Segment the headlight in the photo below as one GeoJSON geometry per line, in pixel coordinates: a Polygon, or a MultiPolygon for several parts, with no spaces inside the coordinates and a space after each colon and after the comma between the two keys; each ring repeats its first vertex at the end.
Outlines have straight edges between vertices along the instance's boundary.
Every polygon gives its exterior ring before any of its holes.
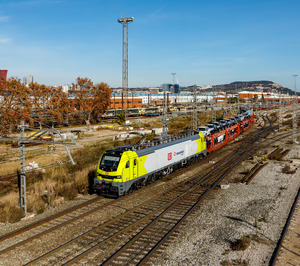
{"type": "Polygon", "coordinates": [[[123,177],[121,176],[115,176],[116,179],[121,179],[123,177]]]}

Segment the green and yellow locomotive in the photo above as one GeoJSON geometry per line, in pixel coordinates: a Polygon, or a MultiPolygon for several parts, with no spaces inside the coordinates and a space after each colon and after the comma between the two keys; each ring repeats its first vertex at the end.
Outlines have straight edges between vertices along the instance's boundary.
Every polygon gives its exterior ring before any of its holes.
{"type": "Polygon", "coordinates": [[[205,136],[200,132],[199,134],[185,137],[165,143],[161,143],[152,147],[153,143],[146,147],[141,145],[139,148],[131,147],[121,147],[115,150],[106,151],[100,160],[97,169],[97,175],[94,181],[94,190],[99,194],[118,197],[123,195],[131,190],[136,189],[146,184],[162,177],[170,173],[175,169],[182,166],[190,161],[207,155],[205,136]]]}

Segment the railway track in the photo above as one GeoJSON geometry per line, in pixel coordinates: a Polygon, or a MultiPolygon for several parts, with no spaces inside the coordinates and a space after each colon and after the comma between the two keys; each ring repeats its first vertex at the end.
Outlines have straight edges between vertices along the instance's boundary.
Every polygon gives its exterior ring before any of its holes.
{"type": "Polygon", "coordinates": [[[16,248],[39,238],[51,232],[76,221],[77,220],[85,217],[101,209],[113,204],[114,200],[105,200],[102,198],[97,197],[60,212],[33,223],[11,232],[4,235],[0,236],[0,242],[3,247],[0,251],[0,256],[5,253],[16,248]],[[6,241],[12,238],[19,238],[20,239],[14,239],[15,244],[11,245],[6,245],[6,241]],[[30,236],[27,237],[23,235],[28,231],[30,231],[30,236]]]}
{"type": "Polygon", "coordinates": [[[146,202],[98,226],[43,254],[37,254],[37,257],[27,262],[28,265],[53,264],[85,263],[98,264],[103,262],[108,263],[116,262],[121,263],[131,263],[135,264],[152,254],[169,237],[191,212],[197,208],[207,196],[230,172],[259,148],[256,141],[270,133],[270,129],[265,129],[256,134],[245,142],[242,148],[241,147],[222,160],[215,164],[213,168],[204,174],[197,175],[157,197],[146,202]]]}
{"type": "MultiPolygon", "coordinates": [[[[299,263],[299,254],[287,248],[295,248],[295,251],[299,250],[299,246],[295,245],[296,246],[292,246],[291,244],[286,247],[284,247],[283,243],[287,234],[290,225],[297,207],[297,204],[299,204],[300,193],[300,189],[298,189],[298,192],[296,196],[293,204],[291,208],[285,224],[280,237],[279,239],[276,247],[269,263],[270,266],[273,266],[277,264],[279,256],[279,252],[285,252],[290,254],[287,256],[293,256],[288,259],[288,260],[292,262],[293,261],[298,261],[299,263]]],[[[281,263],[280,260],[279,258],[279,263],[281,263]]],[[[297,239],[296,237],[295,235],[295,239],[297,239]]],[[[298,236],[299,238],[299,233],[298,236]]],[[[290,264],[293,265],[295,264],[290,264]]]]}

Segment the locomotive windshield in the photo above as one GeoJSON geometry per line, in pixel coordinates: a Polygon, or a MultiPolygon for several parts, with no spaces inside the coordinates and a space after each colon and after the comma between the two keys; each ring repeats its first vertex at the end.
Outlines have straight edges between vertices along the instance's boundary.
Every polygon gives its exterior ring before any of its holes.
{"type": "Polygon", "coordinates": [[[119,163],[121,157],[119,156],[105,154],[102,158],[99,166],[100,170],[107,171],[117,171],[117,170],[119,163]]]}

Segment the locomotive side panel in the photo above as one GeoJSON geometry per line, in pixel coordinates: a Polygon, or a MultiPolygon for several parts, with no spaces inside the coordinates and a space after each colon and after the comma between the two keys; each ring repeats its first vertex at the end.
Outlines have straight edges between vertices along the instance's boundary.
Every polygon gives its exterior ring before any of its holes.
{"type": "Polygon", "coordinates": [[[156,172],[169,166],[179,163],[179,162],[201,153],[206,154],[206,143],[203,135],[201,139],[198,135],[196,138],[180,142],[176,144],[167,146],[159,149],[154,150],[152,154],[148,154],[148,158],[146,161],[145,167],[149,174],[156,172]]]}

